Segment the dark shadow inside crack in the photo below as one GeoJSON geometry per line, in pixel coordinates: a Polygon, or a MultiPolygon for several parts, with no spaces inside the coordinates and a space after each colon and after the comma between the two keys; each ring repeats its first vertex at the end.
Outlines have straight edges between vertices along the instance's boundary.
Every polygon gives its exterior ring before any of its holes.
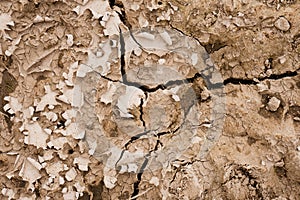
{"type": "Polygon", "coordinates": [[[12,130],[13,123],[10,118],[15,114],[9,114],[8,110],[5,111],[3,107],[7,102],[4,99],[5,96],[7,96],[15,90],[18,84],[17,85],[17,81],[12,74],[11,74],[6,70],[5,69],[2,73],[2,80],[0,86],[0,112],[4,115],[5,121],[8,127],[9,132],[13,131],[12,130]]]}

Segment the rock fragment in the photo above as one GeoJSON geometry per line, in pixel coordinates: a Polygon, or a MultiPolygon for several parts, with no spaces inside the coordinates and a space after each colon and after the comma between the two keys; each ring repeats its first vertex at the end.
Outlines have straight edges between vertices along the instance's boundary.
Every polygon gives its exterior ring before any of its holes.
{"type": "Polygon", "coordinates": [[[282,16],[280,17],[276,20],[274,24],[277,29],[283,31],[287,31],[289,30],[291,26],[290,23],[285,17],[282,16]]]}
{"type": "Polygon", "coordinates": [[[277,111],[278,107],[279,108],[281,101],[275,97],[272,97],[267,104],[267,109],[274,112],[277,111]]]}
{"type": "Polygon", "coordinates": [[[76,168],[72,168],[66,173],[65,177],[67,181],[71,181],[74,180],[77,175],[77,173],[75,169],[76,168]]]}

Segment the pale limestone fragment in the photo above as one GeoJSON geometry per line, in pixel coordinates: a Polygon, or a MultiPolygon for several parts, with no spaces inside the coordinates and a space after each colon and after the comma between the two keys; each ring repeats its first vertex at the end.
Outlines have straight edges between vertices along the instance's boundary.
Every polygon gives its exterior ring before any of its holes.
{"type": "Polygon", "coordinates": [[[72,106],[79,108],[83,105],[84,101],[84,98],[81,87],[77,85],[75,85],[73,90],[74,92],[73,100],[72,102],[72,106]]]}
{"type": "Polygon", "coordinates": [[[28,131],[28,135],[27,136],[26,135],[24,140],[25,144],[31,144],[37,147],[37,148],[41,148],[40,147],[45,149],[47,147],[46,140],[47,140],[49,135],[42,129],[38,122],[34,122],[32,123],[27,123],[24,128],[28,131]]]}
{"type": "Polygon", "coordinates": [[[159,59],[158,62],[159,65],[161,65],[165,64],[166,60],[164,59],[159,59]]]}
{"type": "Polygon", "coordinates": [[[27,108],[28,109],[23,110],[23,116],[25,119],[29,119],[33,116],[34,112],[34,108],[31,106],[27,108]]]}
{"type": "Polygon", "coordinates": [[[121,23],[121,21],[117,13],[115,12],[113,12],[110,16],[108,20],[106,21],[104,27],[106,28],[103,31],[104,35],[109,36],[114,35],[118,35],[119,33],[119,29],[117,28],[121,23]]]}
{"type": "Polygon", "coordinates": [[[88,171],[88,164],[92,162],[88,159],[90,158],[81,157],[78,157],[74,158],[74,159],[73,163],[78,165],[79,170],[84,171],[88,171]]]}
{"type": "Polygon", "coordinates": [[[67,172],[66,171],[65,177],[67,181],[71,181],[74,180],[77,175],[77,173],[74,167],[72,168],[67,172]]]}
{"type": "Polygon", "coordinates": [[[150,180],[149,183],[154,185],[157,186],[159,185],[159,181],[158,177],[153,176],[150,180]]]}
{"type": "Polygon", "coordinates": [[[191,57],[192,65],[195,66],[198,62],[198,54],[194,53],[193,53],[191,57]]]}
{"type": "Polygon", "coordinates": [[[258,88],[259,92],[267,91],[269,89],[267,85],[265,83],[261,82],[260,82],[256,85],[258,88]]]}
{"type": "Polygon", "coordinates": [[[141,13],[138,18],[139,24],[141,27],[148,27],[149,23],[147,19],[146,19],[142,13],[141,13]]]}
{"type": "Polygon", "coordinates": [[[108,88],[107,92],[106,92],[102,95],[101,96],[100,100],[107,105],[107,104],[112,103],[112,98],[115,93],[115,92],[117,88],[118,87],[114,84],[116,83],[108,82],[108,88]]]}
{"type": "Polygon", "coordinates": [[[7,199],[14,199],[15,195],[15,193],[12,189],[4,188],[1,190],[1,194],[7,197],[9,198],[7,199]]]}
{"type": "Polygon", "coordinates": [[[109,189],[111,189],[115,187],[115,183],[117,182],[117,178],[115,177],[104,175],[104,182],[105,186],[109,189]]]}
{"type": "Polygon", "coordinates": [[[85,186],[80,183],[81,182],[76,182],[74,185],[76,189],[76,192],[77,190],[80,194],[80,196],[81,196],[85,189],[85,186]]]}
{"type": "Polygon", "coordinates": [[[66,110],[62,115],[62,117],[66,120],[65,125],[65,126],[69,126],[71,123],[72,121],[73,120],[71,119],[76,117],[76,111],[72,109],[73,110],[66,110]]]}
{"type": "Polygon", "coordinates": [[[66,34],[67,40],[67,44],[70,48],[74,43],[73,38],[73,35],[71,34],[66,34]]]}
{"type": "Polygon", "coordinates": [[[44,151],[44,152],[43,156],[38,156],[38,159],[40,163],[42,163],[46,161],[51,160],[53,158],[53,154],[52,156],[53,152],[51,151],[44,151]]]}
{"type": "Polygon", "coordinates": [[[60,150],[57,152],[60,159],[63,160],[67,160],[67,159],[69,156],[70,155],[62,150],[60,150]]]}
{"type": "Polygon", "coordinates": [[[39,169],[38,169],[30,162],[26,159],[27,160],[24,160],[22,167],[19,173],[19,176],[23,178],[25,180],[29,182],[29,186],[28,187],[33,190],[34,190],[34,186],[31,184],[34,182],[38,179],[41,178],[41,173],[40,175],[39,169]]]}
{"type": "Polygon", "coordinates": [[[285,17],[282,16],[280,17],[276,20],[274,24],[276,28],[282,31],[287,31],[289,30],[291,26],[290,23],[285,17]]]}
{"type": "Polygon", "coordinates": [[[169,33],[165,31],[161,33],[160,34],[160,35],[162,38],[168,45],[172,45],[172,40],[169,34],[167,34],[169,33]]]}
{"type": "Polygon", "coordinates": [[[4,110],[10,112],[8,113],[12,114],[22,111],[23,107],[21,103],[19,102],[17,98],[9,96],[6,96],[4,99],[4,100],[10,102],[3,107],[4,110]]]}
{"type": "Polygon", "coordinates": [[[131,86],[126,86],[126,90],[125,94],[121,95],[118,100],[117,105],[120,111],[120,116],[128,118],[133,117],[133,115],[129,113],[129,109],[139,105],[140,103],[140,99],[145,96],[144,95],[143,91],[135,87],[131,86]]]}
{"type": "Polygon", "coordinates": [[[109,43],[110,42],[105,42],[107,43],[103,44],[102,50],[105,52],[103,56],[100,57],[94,54],[93,52],[89,50],[88,53],[88,58],[86,62],[85,63],[80,65],[77,71],[76,76],[79,77],[85,77],[87,73],[94,71],[99,71],[98,68],[100,67],[102,68],[101,75],[105,76],[106,75],[110,72],[110,66],[106,64],[109,59],[109,57],[112,52],[112,48],[109,43]]]}
{"type": "Polygon", "coordinates": [[[32,158],[28,157],[27,159],[36,169],[41,170],[43,168],[41,164],[39,162],[32,158]]]}
{"type": "Polygon", "coordinates": [[[157,17],[157,22],[164,20],[170,21],[172,13],[173,15],[174,13],[175,12],[171,9],[166,10],[168,11],[163,11],[161,14],[161,16],[157,17]]]}
{"type": "Polygon", "coordinates": [[[64,129],[58,129],[53,132],[58,133],[59,133],[65,136],[71,136],[75,139],[83,139],[85,135],[85,130],[79,130],[76,123],[72,123],[70,124],[64,129]]]}
{"type": "Polygon", "coordinates": [[[72,10],[75,11],[80,17],[85,11],[85,10],[89,9],[92,13],[94,18],[97,19],[98,19],[103,16],[103,12],[104,14],[108,9],[109,11],[109,5],[108,1],[90,0],[91,1],[87,1],[87,3],[81,6],[78,6],[72,10]]]}
{"type": "Polygon", "coordinates": [[[7,26],[9,25],[10,26],[14,26],[14,23],[10,15],[11,14],[5,13],[1,13],[0,16],[0,31],[9,30],[11,29],[7,26]]]}
{"type": "Polygon", "coordinates": [[[63,195],[64,200],[72,200],[77,199],[76,196],[76,192],[74,191],[69,191],[63,195]]]}
{"type": "Polygon", "coordinates": [[[138,169],[138,168],[137,164],[133,163],[129,163],[128,165],[128,169],[127,169],[129,173],[131,172],[136,173],[138,169]]]}
{"type": "Polygon", "coordinates": [[[68,139],[65,137],[59,137],[57,138],[49,140],[51,141],[47,143],[48,147],[51,148],[53,147],[57,150],[62,149],[64,144],[68,143],[68,139]]]}
{"type": "Polygon", "coordinates": [[[279,108],[281,101],[275,97],[272,97],[267,104],[267,109],[274,112],[277,111],[278,107],[279,108]]]}
{"type": "Polygon", "coordinates": [[[46,171],[49,175],[50,176],[55,177],[59,177],[59,172],[64,171],[64,167],[62,162],[61,161],[57,161],[59,162],[48,163],[46,167],[45,166],[46,171]]]}
{"type": "Polygon", "coordinates": [[[154,41],[155,39],[155,35],[145,32],[140,32],[142,33],[135,34],[137,35],[135,36],[140,38],[149,40],[154,41]]]}
{"type": "Polygon", "coordinates": [[[49,105],[57,105],[59,104],[56,100],[57,93],[51,90],[50,85],[46,85],[44,86],[46,95],[42,97],[41,101],[40,102],[35,104],[36,107],[37,105],[36,109],[37,113],[39,111],[43,111],[46,106],[49,105]]]}
{"type": "Polygon", "coordinates": [[[78,61],[75,62],[70,65],[70,67],[68,73],[65,73],[64,71],[63,76],[65,78],[65,82],[67,86],[74,86],[73,77],[75,72],[77,71],[78,67],[78,61]]]}
{"type": "Polygon", "coordinates": [[[66,182],[65,181],[63,177],[59,176],[59,184],[62,185],[66,182]]]}
{"type": "Polygon", "coordinates": [[[33,23],[37,23],[42,22],[45,20],[39,15],[38,15],[33,19],[33,23]]]}
{"type": "Polygon", "coordinates": [[[44,112],[43,115],[47,117],[46,118],[50,121],[53,122],[57,121],[58,117],[56,113],[49,111],[51,112],[44,112]]]}

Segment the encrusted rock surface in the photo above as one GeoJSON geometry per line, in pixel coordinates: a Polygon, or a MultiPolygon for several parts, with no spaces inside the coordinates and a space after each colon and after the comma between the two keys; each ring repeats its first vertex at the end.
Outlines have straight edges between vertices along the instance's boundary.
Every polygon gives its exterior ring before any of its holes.
{"type": "Polygon", "coordinates": [[[0,160],[0,199],[196,199],[298,199],[300,195],[300,85],[299,64],[300,42],[299,31],[300,5],[296,1],[232,0],[194,0],[190,1],[126,0],[106,1],[102,0],[50,1],[13,0],[0,2],[0,160]]]}

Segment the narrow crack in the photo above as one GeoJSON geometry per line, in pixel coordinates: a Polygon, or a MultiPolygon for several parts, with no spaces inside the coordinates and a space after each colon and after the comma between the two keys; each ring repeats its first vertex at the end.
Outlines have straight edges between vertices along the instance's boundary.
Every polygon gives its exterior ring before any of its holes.
{"type": "Polygon", "coordinates": [[[197,38],[191,35],[189,35],[185,33],[181,30],[175,27],[171,24],[170,27],[184,35],[192,38],[199,42],[199,44],[201,44],[205,49],[208,54],[214,53],[215,52],[227,46],[228,46],[228,45],[219,41],[217,41],[214,43],[206,43],[206,44],[202,42],[197,38]]]}
{"type": "Polygon", "coordinates": [[[144,101],[142,97],[140,100],[139,110],[140,112],[140,121],[142,122],[144,129],[145,131],[146,129],[146,124],[143,118],[143,113],[144,115],[143,111],[143,107],[144,101]]]}
{"type": "Polygon", "coordinates": [[[131,199],[136,199],[138,197],[139,191],[139,185],[141,181],[142,177],[142,176],[147,165],[149,160],[148,157],[151,153],[150,151],[145,157],[145,159],[137,175],[137,180],[138,181],[134,182],[134,190],[131,196],[131,199]]]}
{"type": "Polygon", "coordinates": [[[128,148],[129,145],[143,136],[148,134],[151,130],[145,130],[145,131],[134,136],[132,136],[130,140],[124,145],[125,149],[129,149],[128,148]]]}
{"type": "Polygon", "coordinates": [[[160,135],[161,136],[168,134],[173,134],[177,132],[181,127],[181,125],[178,127],[173,131],[167,131],[161,132],[155,135],[157,135],[160,139],[160,135]]]}
{"type": "MultiPolygon", "coordinates": [[[[257,79],[258,81],[271,80],[278,80],[284,78],[290,77],[294,77],[298,75],[298,70],[291,72],[293,71],[288,71],[282,74],[273,74],[269,76],[258,78],[257,79]]],[[[232,84],[237,84],[252,85],[256,85],[258,82],[252,79],[233,78],[232,78],[227,78],[229,79],[225,79],[223,83],[226,85],[231,83],[232,84]]]]}

